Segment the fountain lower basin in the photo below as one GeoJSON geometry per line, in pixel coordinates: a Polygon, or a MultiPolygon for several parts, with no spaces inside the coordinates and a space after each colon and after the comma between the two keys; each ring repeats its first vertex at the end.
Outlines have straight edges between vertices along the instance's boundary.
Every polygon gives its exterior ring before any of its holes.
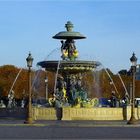
{"type": "MultiPolygon", "coordinates": [[[[106,107],[99,108],[101,107],[95,108],[70,108],[68,107],[62,108],[61,112],[62,120],[96,120],[106,121],[109,120],[129,120],[131,116],[131,108],[132,107],[128,106],[125,108],[109,108],[111,107],[104,108],[106,107]]],[[[45,107],[40,108],[34,107],[33,110],[33,116],[34,120],[57,120],[58,113],[56,109],[54,108],[43,108],[45,107]]],[[[139,108],[135,108],[136,112],[135,117],[138,119],[140,116],[140,110],[139,108]]]]}

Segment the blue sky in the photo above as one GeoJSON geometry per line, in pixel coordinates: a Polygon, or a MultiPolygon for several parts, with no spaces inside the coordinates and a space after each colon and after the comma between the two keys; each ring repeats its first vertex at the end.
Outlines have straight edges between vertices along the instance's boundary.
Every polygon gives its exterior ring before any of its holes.
{"type": "Polygon", "coordinates": [[[65,1],[67,0],[46,0],[40,1],[34,0],[26,1],[28,0],[14,1],[10,0],[4,1],[0,0],[0,48],[1,52],[0,59],[0,65],[10,64],[14,65],[18,67],[26,67],[26,58],[30,50],[34,59],[34,68],[36,68],[36,63],[45,59],[46,59],[48,54],[53,50],[61,46],[60,41],[51,38],[60,31],[65,31],[64,25],[69,19],[74,25],[74,31],[78,31],[85,35],[88,38],[83,40],[78,40],[76,43],[77,48],[81,54],[81,58],[85,59],[86,58],[94,60],[99,61],[106,67],[111,69],[115,73],[122,69],[129,69],[130,65],[129,59],[134,51],[138,59],[138,63],[140,63],[139,58],[140,60],[140,1],[130,1],[122,0],[117,1],[105,0],[92,0],[88,1],[80,0],[75,1],[73,0],[65,1]]]}

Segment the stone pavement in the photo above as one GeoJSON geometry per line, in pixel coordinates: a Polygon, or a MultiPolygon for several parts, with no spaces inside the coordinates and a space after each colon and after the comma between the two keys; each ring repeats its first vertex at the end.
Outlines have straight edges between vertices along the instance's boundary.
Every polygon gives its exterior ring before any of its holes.
{"type": "Polygon", "coordinates": [[[81,121],[77,121],[71,120],[73,121],[38,121],[34,122],[37,124],[41,124],[49,126],[65,126],[69,127],[67,126],[76,127],[140,127],[140,123],[139,123],[136,125],[129,125],[128,126],[127,121],[86,121],[88,120],[84,121],[83,120],[81,121]]]}
{"type": "Polygon", "coordinates": [[[35,123],[31,124],[24,124],[24,121],[26,120],[12,119],[8,119],[8,118],[6,119],[2,118],[4,119],[0,119],[0,126],[29,126],[27,125],[34,126],[64,126],[62,127],[66,126],[69,127],[67,126],[78,127],[140,127],[140,121],[138,124],[134,125],[129,125],[128,126],[127,121],[99,121],[93,120],[95,121],[86,120],[82,120],[76,121],[78,120],[66,121],[58,120],[54,121],[53,119],[53,121],[39,120],[33,122],[35,123]]]}
{"type": "Polygon", "coordinates": [[[117,139],[122,140],[120,139],[127,140],[133,140],[140,139],[140,124],[136,125],[127,125],[127,121],[35,121],[34,124],[24,124],[24,120],[8,119],[0,119],[0,139],[35,139],[60,140],[92,140],[90,139],[96,140],[94,139],[101,140],[99,139],[108,140],[115,140],[117,139]]]}

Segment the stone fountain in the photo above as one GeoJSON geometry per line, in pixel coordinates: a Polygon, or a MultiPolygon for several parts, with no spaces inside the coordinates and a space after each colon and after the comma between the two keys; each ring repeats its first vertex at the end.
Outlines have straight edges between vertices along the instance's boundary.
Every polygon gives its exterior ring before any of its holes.
{"type": "Polygon", "coordinates": [[[77,59],[79,54],[75,44],[75,40],[81,39],[85,39],[86,37],[80,33],[78,32],[73,31],[73,24],[69,21],[65,24],[66,30],[58,33],[54,36],[52,37],[55,39],[60,39],[61,41],[61,60],[57,61],[50,61],[52,60],[47,61],[43,61],[38,63],[41,67],[47,69],[45,70],[57,73],[58,70],[59,72],[59,73],[57,77],[56,84],[54,89],[55,103],[57,107],[68,106],[68,105],[73,106],[80,105],[79,102],[85,102],[87,98],[87,92],[82,84],[83,73],[91,71],[93,71],[98,65],[99,67],[100,63],[96,61],[92,61],[80,60],[77,59]]]}
{"type": "Polygon", "coordinates": [[[39,65],[47,71],[50,71],[56,73],[55,83],[54,88],[54,96],[52,100],[53,104],[49,103],[55,106],[45,107],[33,107],[33,116],[34,120],[68,120],[128,120],[130,117],[131,111],[129,107],[124,108],[118,107],[113,108],[109,107],[101,107],[93,105],[97,100],[92,99],[88,102],[88,92],[86,89],[85,85],[83,83],[84,77],[83,77],[85,73],[92,72],[100,65],[100,62],[94,61],[80,60],[78,59],[79,53],[77,49],[75,44],[75,40],[81,39],[85,39],[86,37],[80,33],[78,32],[73,31],[73,24],[69,21],[65,24],[66,30],[58,33],[52,38],[56,39],[60,39],[61,43],[61,60],[50,60],[38,62],[38,66],[39,65]]]}

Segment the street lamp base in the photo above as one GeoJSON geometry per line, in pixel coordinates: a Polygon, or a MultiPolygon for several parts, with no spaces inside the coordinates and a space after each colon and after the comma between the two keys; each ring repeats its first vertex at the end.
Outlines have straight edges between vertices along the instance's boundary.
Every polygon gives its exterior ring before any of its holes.
{"type": "Polygon", "coordinates": [[[33,123],[33,119],[31,118],[27,118],[27,120],[23,123],[28,124],[32,124],[33,123]]]}
{"type": "Polygon", "coordinates": [[[130,124],[135,124],[135,125],[140,123],[138,121],[135,117],[131,117],[129,121],[126,123],[128,124],[132,125],[130,124]]]}

